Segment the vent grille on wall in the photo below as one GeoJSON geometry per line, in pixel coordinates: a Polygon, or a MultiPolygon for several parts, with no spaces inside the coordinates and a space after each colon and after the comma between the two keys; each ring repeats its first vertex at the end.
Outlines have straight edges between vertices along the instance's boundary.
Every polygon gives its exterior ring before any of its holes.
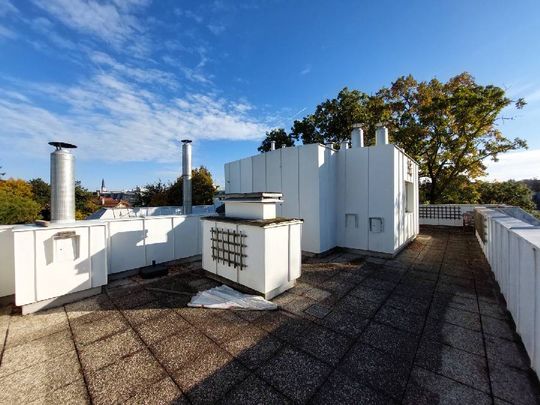
{"type": "Polygon", "coordinates": [[[245,243],[246,237],[244,233],[228,229],[224,229],[213,227],[211,230],[211,243],[212,259],[216,261],[241,270],[246,267],[244,259],[248,256],[244,253],[247,246],[245,243]]]}

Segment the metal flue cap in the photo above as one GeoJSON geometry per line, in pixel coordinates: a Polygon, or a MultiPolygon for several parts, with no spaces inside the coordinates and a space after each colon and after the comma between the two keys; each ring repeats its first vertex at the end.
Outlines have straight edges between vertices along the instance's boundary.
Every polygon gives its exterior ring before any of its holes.
{"type": "Polygon", "coordinates": [[[55,147],[57,149],[55,150],[66,149],[70,149],[77,148],[77,146],[73,144],[62,142],[49,142],[48,144],[55,147]]]}
{"type": "Polygon", "coordinates": [[[181,142],[185,144],[186,143],[192,143],[192,140],[188,139],[182,139],[181,142]]]}

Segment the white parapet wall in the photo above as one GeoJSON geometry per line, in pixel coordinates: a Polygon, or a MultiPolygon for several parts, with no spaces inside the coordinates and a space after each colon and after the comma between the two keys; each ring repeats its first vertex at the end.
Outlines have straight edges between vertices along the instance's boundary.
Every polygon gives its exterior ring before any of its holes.
{"type": "Polygon", "coordinates": [[[521,210],[521,216],[518,209],[507,209],[477,208],[475,218],[476,234],[479,242],[505,298],[507,306],[513,317],[517,330],[520,335],[531,360],[531,368],[540,373],[540,224],[521,210]]]}
{"type": "Polygon", "coordinates": [[[201,226],[200,217],[206,214],[192,214],[114,219],[77,221],[70,224],[54,224],[49,227],[40,227],[33,225],[0,226],[0,298],[15,294],[18,306],[70,292],[93,288],[107,283],[107,275],[118,273],[160,263],[197,256],[201,254],[201,226]]]}

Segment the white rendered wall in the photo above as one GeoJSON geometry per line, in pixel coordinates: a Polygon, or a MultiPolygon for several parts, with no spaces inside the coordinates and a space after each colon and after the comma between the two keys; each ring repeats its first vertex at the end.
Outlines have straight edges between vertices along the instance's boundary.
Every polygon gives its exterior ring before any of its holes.
{"type": "Polygon", "coordinates": [[[540,372],[540,245],[540,228],[496,210],[487,208],[477,208],[485,219],[487,239],[485,243],[477,236],[480,244],[504,296],[509,310],[515,322],[517,331],[520,335],[531,360],[531,366],[536,372],[540,372]]]}
{"type": "Polygon", "coordinates": [[[15,274],[14,263],[13,240],[12,228],[15,226],[8,225],[6,226],[0,226],[0,297],[8,296],[14,294],[15,290],[15,274]]]}

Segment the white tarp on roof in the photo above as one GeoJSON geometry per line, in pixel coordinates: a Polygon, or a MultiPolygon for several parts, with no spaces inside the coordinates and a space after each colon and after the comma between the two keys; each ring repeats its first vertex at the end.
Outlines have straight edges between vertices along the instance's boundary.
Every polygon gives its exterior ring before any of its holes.
{"type": "Polygon", "coordinates": [[[259,296],[243,294],[225,285],[224,285],[197,293],[191,300],[188,306],[193,307],[200,307],[216,309],[235,309],[258,310],[273,310],[277,309],[277,305],[259,296]]]}

